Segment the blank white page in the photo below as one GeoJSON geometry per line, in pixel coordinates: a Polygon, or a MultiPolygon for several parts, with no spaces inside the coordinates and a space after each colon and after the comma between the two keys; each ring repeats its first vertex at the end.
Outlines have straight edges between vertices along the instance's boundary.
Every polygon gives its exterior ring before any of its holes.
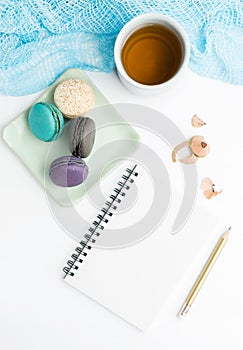
{"type": "MultiPolygon", "coordinates": [[[[149,326],[165,301],[184,273],[190,266],[208,238],[213,232],[216,221],[209,213],[202,208],[196,206],[187,224],[176,235],[171,235],[170,231],[180,203],[181,196],[173,192],[171,204],[166,217],[155,231],[146,238],[133,245],[117,249],[103,249],[95,247],[89,251],[83,262],[75,272],[75,276],[66,276],[65,281],[138,328],[143,331],[149,326]]],[[[121,225],[123,216],[130,217],[128,212],[113,216],[107,225],[107,229],[110,228],[109,235],[112,231],[116,236],[116,221],[121,225]]],[[[140,174],[136,180],[136,186],[145,202],[147,198],[146,191],[142,190],[144,186],[148,186],[148,182],[144,183],[143,170],[138,168],[140,174]]],[[[131,214],[139,209],[140,198],[131,209],[131,214]]],[[[125,196],[124,205],[129,202],[125,196]]],[[[107,234],[105,229],[101,235],[107,234]]],[[[137,215],[132,215],[131,218],[137,215]]]]}

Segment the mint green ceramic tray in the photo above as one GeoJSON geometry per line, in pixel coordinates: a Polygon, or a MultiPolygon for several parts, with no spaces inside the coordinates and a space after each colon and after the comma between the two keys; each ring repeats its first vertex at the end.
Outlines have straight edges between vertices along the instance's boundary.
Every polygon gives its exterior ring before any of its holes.
{"type": "Polygon", "coordinates": [[[69,138],[69,123],[66,124],[63,134],[59,140],[50,143],[46,143],[39,140],[30,132],[27,121],[28,113],[31,106],[6,126],[3,128],[3,138],[8,145],[12,150],[25,165],[37,180],[60,205],[65,206],[70,206],[76,204],[88,190],[102,178],[117,163],[117,159],[126,158],[135,151],[138,138],[138,134],[135,131],[121,116],[98,89],[85,73],[78,69],[69,69],[35,102],[40,101],[53,103],[53,95],[56,85],[62,81],[71,78],[76,78],[84,80],[92,87],[95,94],[95,108],[87,115],[94,119],[97,129],[94,147],[90,155],[86,160],[90,170],[88,178],[85,183],[79,186],[67,189],[56,186],[50,181],[48,173],[51,162],[57,157],[70,154],[68,138],[69,138]]]}

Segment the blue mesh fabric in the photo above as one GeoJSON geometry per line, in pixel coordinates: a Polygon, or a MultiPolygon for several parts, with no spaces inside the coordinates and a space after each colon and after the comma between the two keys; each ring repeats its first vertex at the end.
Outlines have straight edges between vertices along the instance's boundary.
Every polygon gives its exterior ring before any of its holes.
{"type": "Polygon", "coordinates": [[[114,68],[113,49],[116,36],[125,23],[138,14],[149,12],[157,12],[171,16],[181,24],[189,35],[191,46],[190,68],[197,73],[205,76],[235,84],[243,84],[243,0],[118,0],[4,0],[0,0],[0,93],[12,95],[23,95],[35,92],[49,85],[69,67],[78,67],[85,70],[109,72],[114,68]]]}

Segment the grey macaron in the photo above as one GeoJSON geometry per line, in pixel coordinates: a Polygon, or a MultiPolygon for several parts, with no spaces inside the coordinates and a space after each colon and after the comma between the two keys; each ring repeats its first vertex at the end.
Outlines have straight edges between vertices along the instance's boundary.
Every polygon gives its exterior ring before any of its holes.
{"type": "Polygon", "coordinates": [[[91,118],[87,117],[78,117],[69,122],[71,123],[70,130],[70,142],[69,144],[72,155],[80,158],[84,158],[88,157],[93,147],[95,139],[95,124],[93,120],[91,118]]]}

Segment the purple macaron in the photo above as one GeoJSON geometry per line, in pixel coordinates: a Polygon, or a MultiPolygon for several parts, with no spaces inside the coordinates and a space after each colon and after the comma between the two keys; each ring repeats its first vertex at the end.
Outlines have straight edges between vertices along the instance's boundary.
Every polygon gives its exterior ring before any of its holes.
{"type": "Polygon", "coordinates": [[[85,181],[88,175],[88,167],[85,162],[81,159],[73,156],[63,156],[51,162],[49,173],[50,178],[54,184],[63,187],[71,187],[79,185],[85,181]]]}

